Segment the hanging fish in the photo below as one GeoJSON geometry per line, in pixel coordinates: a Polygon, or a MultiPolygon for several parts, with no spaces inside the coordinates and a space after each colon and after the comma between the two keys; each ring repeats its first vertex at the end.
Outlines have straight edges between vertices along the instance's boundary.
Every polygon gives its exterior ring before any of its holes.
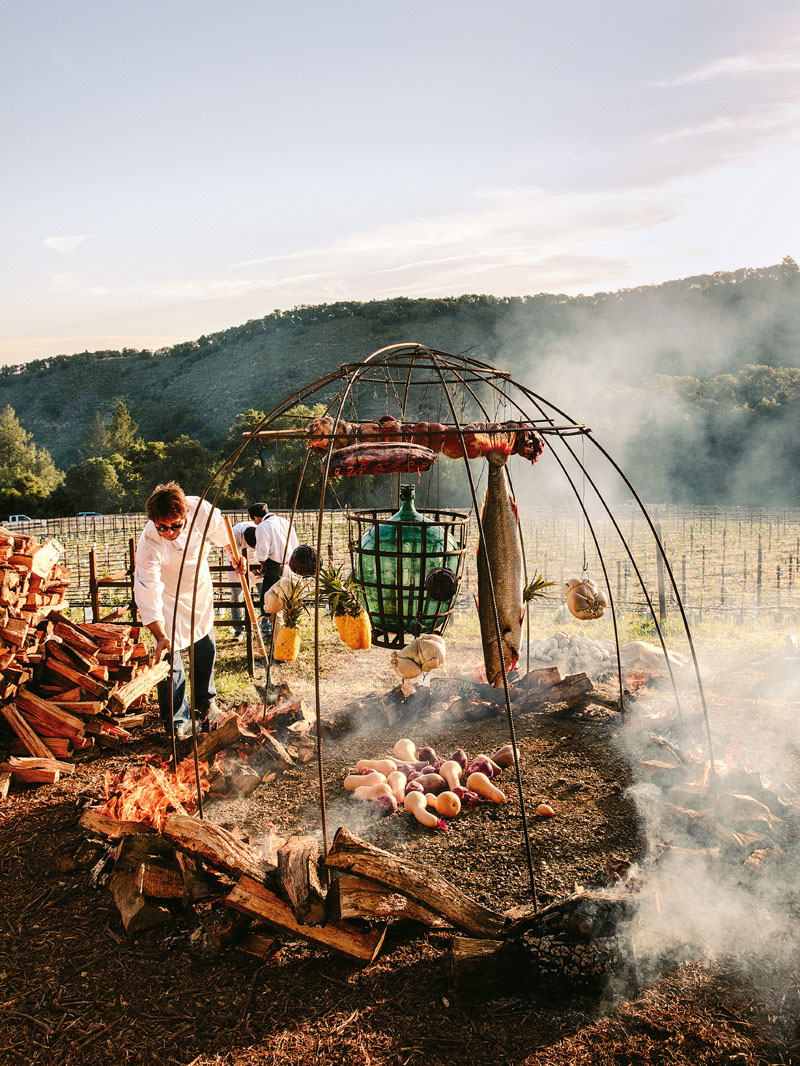
{"type": "Polygon", "coordinates": [[[523,559],[519,533],[517,504],[510,490],[505,466],[514,442],[497,434],[497,447],[485,453],[489,466],[487,489],[482,511],[483,537],[479,540],[477,556],[478,582],[478,596],[477,601],[487,681],[494,686],[502,685],[501,653],[508,674],[516,665],[519,659],[524,611],[523,598],[523,559]],[[499,648],[490,592],[489,578],[483,546],[485,542],[493,584],[501,638],[499,648]]]}

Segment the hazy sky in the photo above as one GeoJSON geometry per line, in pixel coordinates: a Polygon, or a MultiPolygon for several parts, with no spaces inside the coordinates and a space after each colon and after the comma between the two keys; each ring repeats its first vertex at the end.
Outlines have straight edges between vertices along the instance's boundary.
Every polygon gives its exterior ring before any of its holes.
{"type": "Polygon", "coordinates": [[[610,290],[706,272],[777,263],[787,254],[800,258],[798,195],[800,175],[800,6],[793,0],[674,0],[668,4],[458,0],[340,0],[336,3],[240,0],[0,0],[2,182],[0,362],[14,363],[88,348],[160,347],[304,303],[477,292],[503,295],[610,290]]]}

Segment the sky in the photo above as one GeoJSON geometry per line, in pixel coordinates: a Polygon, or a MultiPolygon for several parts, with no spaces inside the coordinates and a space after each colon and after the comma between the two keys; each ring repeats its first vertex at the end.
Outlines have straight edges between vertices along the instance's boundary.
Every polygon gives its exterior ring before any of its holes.
{"type": "Polygon", "coordinates": [[[507,0],[300,1],[236,0],[0,0],[0,142],[3,162],[0,168],[0,363],[12,364],[86,350],[163,347],[305,303],[487,293],[499,296],[607,291],[800,257],[800,8],[794,0],[679,0],[668,3],[507,0]]]}

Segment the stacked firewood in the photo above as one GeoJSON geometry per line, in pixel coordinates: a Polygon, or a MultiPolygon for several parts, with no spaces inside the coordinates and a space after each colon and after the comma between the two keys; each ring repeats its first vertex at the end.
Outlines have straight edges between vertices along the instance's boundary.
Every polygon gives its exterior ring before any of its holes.
{"type": "Polygon", "coordinates": [[[51,783],[75,769],[69,758],[76,752],[97,743],[114,744],[129,738],[128,727],[142,720],[129,714],[168,671],[167,663],[153,664],[138,626],[74,623],[63,612],[71,572],[58,563],[64,548],[52,537],[40,544],[35,537],[13,533],[0,527],[0,714],[11,731],[5,760],[0,762],[0,795],[6,795],[12,779],[20,783],[51,783]]]}

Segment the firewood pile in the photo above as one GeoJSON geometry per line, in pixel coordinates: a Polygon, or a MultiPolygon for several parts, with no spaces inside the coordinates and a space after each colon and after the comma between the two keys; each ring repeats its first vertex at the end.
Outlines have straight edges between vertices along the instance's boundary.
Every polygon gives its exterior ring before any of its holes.
{"type": "Polygon", "coordinates": [[[156,683],[168,673],[168,663],[153,663],[139,627],[98,623],[74,623],[63,612],[71,572],[58,563],[64,548],[52,537],[40,544],[35,537],[13,533],[0,527],[0,713],[7,727],[8,741],[0,740],[6,754],[0,763],[0,796],[7,795],[11,783],[52,783],[75,770],[72,755],[94,745],[115,745],[130,738],[129,729],[143,721],[135,712],[156,683]]]}
{"type": "MultiPolygon", "coordinates": [[[[384,694],[375,693],[349,703],[324,722],[327,731],[334,736],[341,735],[368,718],[377,724],[391,728],[436,715],[446,722],[473,722],[500,716],[505,713],[504,689],[457,676],[431,678],[429,683],[420,683],[415,679],[396,686],[384,694]]],[[[515,713],[527,713],[540,710],[547,704],[562,704],[568,707],[585,700],[595,700],[609,706],[608,702],[594,693],[592,679],[585,673],[563,676],[556,666],[531,671],[510,682],[509,694],[515,713]]]]}
{"type": "Polygon", "coordinates": [[[782,862],[786,845],[796,838],[800,812],[795,792],[777,782],[771,788],[758,771],[737,768],[724,758],[715,765],[694,752],[688,755],[674,738],[655,731],[659,720],[643,719],[638,726],[632,724],[628,739],[641,782],[635,789],[637,801],[647,812],[655,859],[666,860],[671,856],[683,859],[739,867],[745,875],[757,875],[782,862]]]}

